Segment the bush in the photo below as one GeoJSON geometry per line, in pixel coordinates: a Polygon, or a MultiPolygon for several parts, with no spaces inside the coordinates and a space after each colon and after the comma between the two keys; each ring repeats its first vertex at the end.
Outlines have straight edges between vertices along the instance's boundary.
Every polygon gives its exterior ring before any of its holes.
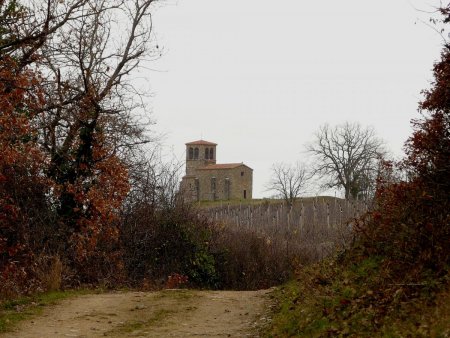
{"type": "Polygon", "coordinates": [[[282,242],[271,239],[251,230],[221,227],[216,226],[214,230],[211,249],[214,255],[221,288],[239,290],[250,290],[263,289],[280,284],[289,279],[296,256],[292,253],[288,255],[286,252],[286,247],[282,242]]]}
{"type": "Polygon", "coordinates": [[[202,287],[226,289],[251,290],[270,287],[285,282],[291,275],[293,262],[302,259],[300,251],[293,250],[287,255],[285,238],[269,238],[257,232],[244,229],[229,228],[209,222],[188,205],[180,204],[160,211],[144,205],[128,210],[121,228],[121,242],[123,247],[125,268],[132,283],[138,285],[148,281],[155,281],[154,288],[169,284],[168,278],[173,275],[186,276],[190,287],[202,287]]]}
{"type": "Polygon", "coordinates": [[[163,285],[168,277],[175,273],[188,276],[190,284],[196,286],[215,287],[217,283],[214,258],[209,251],[209,239],[211,235],[211,229],[209,223],[195,214],[189,206],[183,204],[166,209],[158,210],[144,204],[128,211],[121,226],[121,242],[123,247],[125,268],[131,281],[135,283],[141,283],[144,279],[149,280],[160,281],[159,286],[163,285]]]}
{"type": "MultiPolygon", "coordinates": [[[[399,165],[409,180],[391,184],[380,182],[376,197],[376,206],[372,215],[363,222],[361,228],[361,239],[367,253],[386,256],[396,277],[405,278],[404,271],[411,279],[420,279],[422,275],[433,274],[441,277],[448,272],[450,264],[450,124],[449,84],[450,80],[450,47],[446,46],[439,62],[434,67],[435,81],[431,90],[425,92],[425,99],[419,107],[426,112],[420,120],[412,121],[415,131],[406,144],[407,158],[399,165]]],[[[450,6],[447,10],[447,15],[450,19],[450,6]]]]}

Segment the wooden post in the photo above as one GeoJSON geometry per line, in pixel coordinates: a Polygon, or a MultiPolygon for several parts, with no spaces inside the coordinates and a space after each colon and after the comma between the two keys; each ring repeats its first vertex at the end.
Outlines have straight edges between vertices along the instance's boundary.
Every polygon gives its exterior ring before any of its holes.
{"type": "Polygon", "coordinates": [[[330,227],[330,216],[329,203],[326,203],[327,220],[327,226],[329,230],[330,227]]]}
{"type": "MultiPolygon", "coordinates": [[[[317,213],[316,204],[313,200],[313,226],[315,229],[316,225],[316,221],[317,213]]],[[[316,199],[317,201],[317,196],[316,199]]]]}
{"type": "Polygon", "coordinates": [[[301,201],[300,221],[300,227],[302,231],[303,231],[305,220],[304,206],[303,199],[301,201]]]}

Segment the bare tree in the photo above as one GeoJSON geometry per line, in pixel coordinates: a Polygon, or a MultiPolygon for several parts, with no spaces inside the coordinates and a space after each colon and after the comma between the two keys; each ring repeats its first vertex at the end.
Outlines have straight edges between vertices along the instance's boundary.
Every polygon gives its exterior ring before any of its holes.
{"type": "Polygon", "coordinates": [[[127,167],[132,159],[130,152],[136,151],[138,145],[149,141],[143,121],[136,118],[136,111],[146,112],[140,94],[130,82],[130,73],[136,70],[142,60],[155,58],[160,54],[159,47],[152,43],[152,24],[151,11],[156,0],[9,0],[0,2],[0,21],[2,28],[0,35],[0,55],[17,60],[18,72],[33,68],[39,75],[40,98],[42,103],[35,113],[33,122],[39,132],[39,142],[47,156],[45,174],[59,186],[56,205],[63,224],[75,229],[80,229],[78,218],[95,218],[94,214],[100,212],[104,216],[116,213],[118,208],[105,202],[103,210],[93,204],[94,196],[99,199],[115,196],[118,204],[126,191],[127,167]]]}
{"type": "Polygon", "coordinates": [[[270,181],[267,185],[267,190],[274,191],[278,194],[278,196],[284,199],[288,205],[292,205],[297,197],[304,191],[307,183],[310,178],[308,171],[304,165],[298,162],[293,165],[282,163],[277,163],[272,166],[272,177],[270,181]]]}
{"type": "Polygon", "coordinates": [[[127,79],[128,74],[137,68],[142,58],[149,56],[149,43],[152,26],[150,12],[150,7],[154,0],[92,0],[79,9],[78,17],[70,21],[47,40],[42,49],[44,56],[42,62],[47,74],[46,90],[47,94],[42,123],[43,129],[43,144],[53,157],[65,157],[78,142],[80,133],[86,133],[86,139],[101,131],[112,152],[116,153],[122,151],[131,145],[145,142],[142,124],[132,118],[131,112],[137,108],[142,108],[138,93],[127,79]]]}
{"type": "Polygon", "coordinates": [[[376,178],[379,166],[379,162],[384,156],[383,142],[376,137],[374,129],[370,127],[363,128],[359,123],[347,123],[333,127],[326,124],[320,127],[319,131],[315,135],[315,141],[308,146],[308,151],[315,157],[314,173],[319,175],[326,180],[325,187],[330,188],[336,187],[344,189],[346,199],[354,198],[352,199],[362,198],[370,193],[373,188],[376,178]]]}
{"type": "Polygon", "coordinates": [[[143,120],[137,121],[131,113],[138,108],[144,109],[139,93],[129,80],[130,73],[136,69],[143,58],[151,59],[160,55],[159,46],[150,44],[152,31],[151,9],[156,0],[67,0],[63,1],[43,0],[0,0],[0,23],[2,27],[0,34],[0,58],[9,57],[16,60],[18,72],[27,67],[40,73],[41,83],[45,94],[43,107],[39,113],[42,144],[51,156],[53,165],[56,158],[67,157],[74,147],[80,146],[80,134],[86,135],[85,140],[97,132],[101,130],[104,143],[110,146],[111,152],[118,153],[123,152],[131,146],[148,141],[144,134],[143,120]]]}
{"type": "Polygon", "coordinates": [[[158,146],[150,151],[141,151],[140,159],[135,161],[129,169],[130,187],[130,191],[125,202],[125,209],[129,208],[135,205],[146,205],[152,210],[167,210],[175,207],[180,200],[179,187],[183,167],[183,163],[174,157],[167,159],[162,154],[162,149],[158,146]]]}
{"type": "Polygon", "coordinates": [[[41,49],[49,38],[68,23],[79,18],[82,10],[91,0],[71,0],[63,1],[41,0],[2,0],[0,3],[0,22],[2,29],[0,43],[0,57],[2,58],[6,55],[12,56],[17,60],[19,71],[25,67],[36,62],[40,55],[41,49]]]}

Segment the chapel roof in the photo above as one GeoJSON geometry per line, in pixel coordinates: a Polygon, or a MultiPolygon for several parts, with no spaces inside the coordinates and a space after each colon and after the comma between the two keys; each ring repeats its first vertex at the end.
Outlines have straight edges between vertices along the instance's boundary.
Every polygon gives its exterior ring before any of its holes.
{"type": "Polygon", "coordinates": [[[186,143],[186,145],[200,145],[213,146],[217,146],[217,144],[215,143],[203,140],[196,140],[198,141],[194,141],[186,143]]]}
{"type": "Polygon", "coordinates": [[[233,169],[242,166],[244,166],[249,167],[242,163],[226,163],[224,164],[211,164],[203,167],[199,167],[198,170],[212,170],[229,169],[233,169]]]}

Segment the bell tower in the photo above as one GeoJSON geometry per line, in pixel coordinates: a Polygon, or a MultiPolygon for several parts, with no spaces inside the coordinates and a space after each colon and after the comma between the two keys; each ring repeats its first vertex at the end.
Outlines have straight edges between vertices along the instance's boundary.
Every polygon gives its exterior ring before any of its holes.
{"type": "Polygon", "coordinates": [[[194,141],[186,143],[186,175],[194,175],[197,168],[206,166],[212,164],[216,164],[216,150],[217,144],[203,140],[194,141]]]}

